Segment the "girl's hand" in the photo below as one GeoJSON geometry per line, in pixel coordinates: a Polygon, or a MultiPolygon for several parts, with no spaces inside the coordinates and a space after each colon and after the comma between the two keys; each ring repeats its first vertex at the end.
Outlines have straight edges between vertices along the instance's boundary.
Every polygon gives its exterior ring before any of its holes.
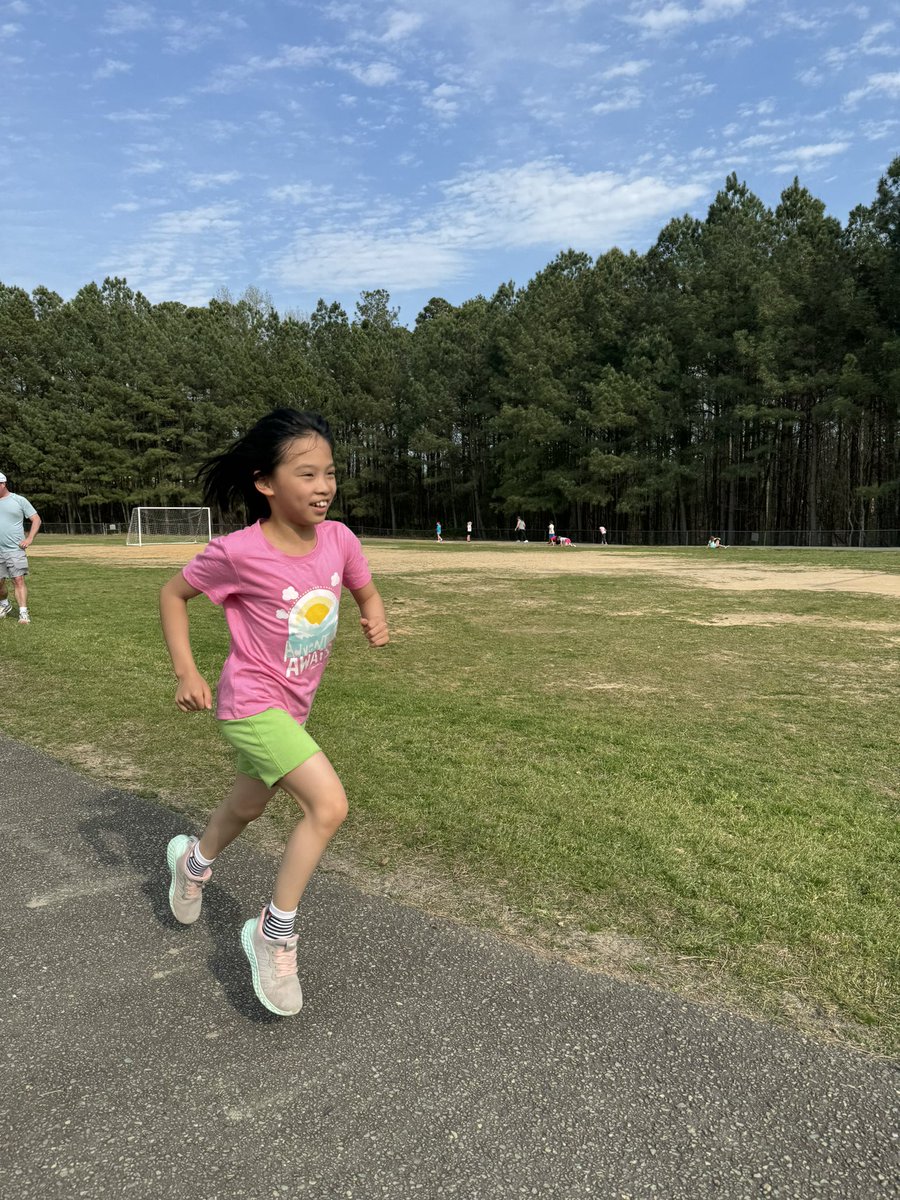
{"type": "Polygon", "coordinates": [[[177,707],[184,712],[207,710],[212,707],[212,700],[210,687],[200,674],[196,671],[179,679],[175,700],[177,707]]]}
{"type": "Polygon", "coordinates": [[[362,617],[360,623],[364,633],[370,644],[376,647],[386,645],[389,641],[389,636],[387,623],[385,619],[381,618],[370,619],[362,617]]]}

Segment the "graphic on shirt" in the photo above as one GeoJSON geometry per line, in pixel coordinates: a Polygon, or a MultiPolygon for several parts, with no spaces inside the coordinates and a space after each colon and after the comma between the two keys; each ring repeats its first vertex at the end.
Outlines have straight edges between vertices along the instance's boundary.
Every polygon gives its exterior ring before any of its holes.
{"type": "Polygon", "coordinates": [[[286,676],[296,675],[305,670],[323,663],[327,658],[337,630],[339,602],[333,591],[323,588],[312,589],[300,595],[294,587],[288,587],[282,593],[282,599],[287,602],[293,602],[290,610],[279,609],[276,614],[277,618],[288,622],[288,635],[283,658],[288,664],[286,676]]]}

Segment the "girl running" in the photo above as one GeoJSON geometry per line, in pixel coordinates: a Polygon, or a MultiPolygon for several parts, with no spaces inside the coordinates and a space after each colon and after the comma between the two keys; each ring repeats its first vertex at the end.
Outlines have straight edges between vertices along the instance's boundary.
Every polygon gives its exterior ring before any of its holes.
{"type": "Polygon", "coordinates": [[[343,524],[325,519],[336,490],[332,433],[320,415],[280,408],[264,417],[225,452],[209,460],[201,470],[205,503],[226,511],[244,503],[253,525],[215,540],[162,588],[160,607],[163,631],[177,677],[176,704],[184,713],[212,708],[210,687],[196,667],[189,641],[188,601],[203,593],[224,609],[232,643],[216,689],[219,728],[236,753],[237,777],[229,793],[215,810],[199,839],[179,834],[168,843],[169,903],[176,920],[189,925],[199,918],[203,891],[218,855],[263,811],[279,786],[299,805],[302,817],[288,839],[270,902],[241,928],[241,944],[250,964],[255,993],[266,1009],[286,1017],[302,1007],[294,926],[299,901],[320,857],[347,814],[347,796],[332,766],[304,727],[336,633],[341,585],[348,587],[360,610],[362,630],[372,646],[384,646],[389,639],[384,607],[356,536],[343,524]]]}

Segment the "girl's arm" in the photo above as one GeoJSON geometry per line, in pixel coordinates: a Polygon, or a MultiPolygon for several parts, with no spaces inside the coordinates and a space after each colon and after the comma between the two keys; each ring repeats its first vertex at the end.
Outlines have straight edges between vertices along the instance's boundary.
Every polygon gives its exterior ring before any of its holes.
{"type": "Polygon", "coordinates": [[[202,593],[189,585],[180,572],[163,585],[160,596],[160,615],[163,633],[172,661],[178,684],[175,701],[181,710],[186,712],[212,708],[211,689],[197,669],[190,646],[187,601],[202,593]]]}
{"type": "Polygon", "coordinates": [[[383,646],[389,642],[389,636],[384,605],[382,599],[373,582],[369,582],[364,587],[350,591],[359,608],[361,616],[361,626],[370,644],[374,646],[383,646]]]}

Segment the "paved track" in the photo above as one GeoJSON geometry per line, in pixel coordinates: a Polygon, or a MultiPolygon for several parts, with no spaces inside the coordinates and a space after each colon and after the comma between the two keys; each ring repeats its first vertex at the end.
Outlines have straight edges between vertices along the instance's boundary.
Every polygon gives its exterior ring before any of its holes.
{"type": "Polygon", "coordinates": [[[239,925],[265,896],[273,864],[239,842],[218,867],[198,926],[177,927],[167,910],[164,850],[169,836],[186,828],[179,816],[119,790],[105,790],[50,759],[0,735],[3,932],[9,966],[3,972],[0,1191],[16,1200],[86,1197],[218,1198],[315,1197],[325,1200],[432,1197],[496,1200],[524,1197],[694,1200],[774,1197],[876,1200],[898,1197],[897,1074],[889,1065],[555,963],[320,875],[308,896],[300,928],[306,1008],[295,1020],[276,1019],[256,1004],[238,942],[239,925]]]}

